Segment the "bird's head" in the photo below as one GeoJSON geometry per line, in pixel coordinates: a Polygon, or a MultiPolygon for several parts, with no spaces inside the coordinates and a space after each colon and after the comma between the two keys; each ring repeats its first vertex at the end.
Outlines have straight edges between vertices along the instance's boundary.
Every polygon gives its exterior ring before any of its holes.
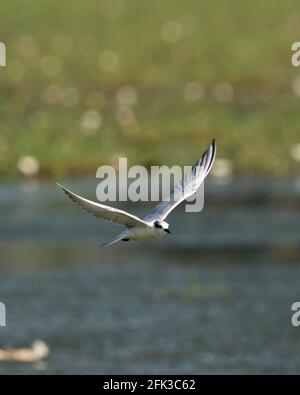
{"type": "Polygon", "coordinates": [[[157,230],[162,232],[163,233],[165,232],[170,234],[171,233],[169,229],[169,224],[167,222],[163,221],[155,221],[154,224],[155,229],[157,229],[157,230]]]}

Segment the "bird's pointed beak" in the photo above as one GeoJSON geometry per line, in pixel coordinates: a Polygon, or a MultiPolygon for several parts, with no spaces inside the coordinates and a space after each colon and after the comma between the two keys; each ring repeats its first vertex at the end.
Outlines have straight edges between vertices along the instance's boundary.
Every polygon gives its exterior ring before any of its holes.
{"type": "Polygon", "coordinates": [[[171,234],[171,231],[169,229],[165,229],[166,232],[170,234],[171,234]]]}

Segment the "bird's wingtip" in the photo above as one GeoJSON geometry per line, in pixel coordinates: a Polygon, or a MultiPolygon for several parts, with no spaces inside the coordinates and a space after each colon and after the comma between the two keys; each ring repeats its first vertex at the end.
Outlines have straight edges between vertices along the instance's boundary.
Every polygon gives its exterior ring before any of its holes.
{"type": "Polygon", "coordinates": [[[60,187],[61,189],[65,190],[66,188],[62,185],[60,183],[56,182],[56,185],[60,187]]]}
{"type": "Polygon", "coordinates": [[[56,183],[56,185],[62,189],[64,193],[66,193],[68,196],[70,192],[71,194],[71,191],[70,191],[65,187],[59,183],[56,183]]]}
{"type": "Polygon", "coordinates": [[[214,138],[213,137],[211,144],[213,151],[216,152],[217,147],[216,143],[216,139],[214,138]]]}

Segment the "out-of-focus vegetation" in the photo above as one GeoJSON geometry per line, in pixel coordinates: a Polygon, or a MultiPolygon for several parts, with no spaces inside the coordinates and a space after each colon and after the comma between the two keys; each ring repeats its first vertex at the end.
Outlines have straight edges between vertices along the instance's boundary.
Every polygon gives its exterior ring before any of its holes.
{"type": "Polygon", "coordinates": [[[130,164],[189,163],[199,156],[213,136],[218,140],[218,157],[232,160],[234,172],[277,174],[296,173],[299,167],[300,149],[297,145],[300,141],[300,70],[291,66],[291,43],[300,40],[300,19],[299,8],[294,0],[219,1],[181,0],[71,0],[11,0],[1,2],[0,25],[0,40],[7,46],[7,67],[0,68],[0,174],[7,176],[16,175],[18,171],[49,176],[71,174],[93,173],[100,164],[114,164],[120,155],[128,156],[130,164]]]}

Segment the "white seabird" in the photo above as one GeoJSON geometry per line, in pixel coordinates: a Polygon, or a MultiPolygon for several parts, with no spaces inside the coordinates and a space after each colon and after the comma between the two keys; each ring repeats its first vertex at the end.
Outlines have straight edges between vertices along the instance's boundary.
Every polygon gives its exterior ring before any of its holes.
{"type": "Polygon", "coordinates": [[[165,220],[169,213],[178,205],[183,201],[194,194],[207,176],[213,164],[216,154],[216,144],[214,139],[201,157],[193,166],[190,170],[175,187],[168,200],[162,201],[156,206],[142,219],[125,211],[114,208],[100,203],[94,202],[79,196],[59,184],[56,184],[61,187],[68,197],[81,207],[96,217],[111,221],[125,227],[124,231],[113,239],[102,244],[103,247],[111,245],[121,240],[125,241],[134,240],[143,240],[153,238],[161,237],[170,232],[169,225],[165,220]]]}

